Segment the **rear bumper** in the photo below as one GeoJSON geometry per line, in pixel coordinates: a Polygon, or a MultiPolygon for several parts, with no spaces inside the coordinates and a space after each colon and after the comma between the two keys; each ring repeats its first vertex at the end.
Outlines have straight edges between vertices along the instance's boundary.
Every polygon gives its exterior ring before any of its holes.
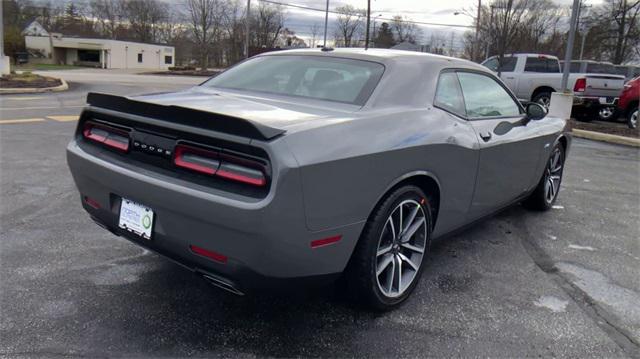
{"type": "Polygon", "coordinates": [[[67,149],[67,160],[76,185],[83,199],[88,197],[98,204],[98,209],[82,201],[84,208],[96,222],[106,229],[135,243],[165,256],[195,272],[225,281],[242,292],[279,286],[298,281],[306,282],[310,279],[326,280],[343,271],[349,259],[363,226],[362,222],[316,232],[307,230],[300,188],[299,177],[295,169],[283,169],[284,174],[265,199],[246,201],[190,186],[174,178],[168,178],[127,167],[125,163],[113,163],[93,154],[88,153],[72,140],[67,149]],[[151,240],[142,239],[118,227],[121,198],[131,199],[153,209],[155,215],[151,240]],[[191,244],[220,254],[228,258],[223,263],[191,252],[191,244]],[[311,248],[311,241],[341,235],[341,241],[323,247],[311,248]]]}
{"type": "Polygon", "coordinates": [[[587,108],[597,108],[603,106],[610,106],[615,107],[620,99],[617,97],[605,97],[583,96],[575,96],[574,106],[583,106],[587,108]]]}

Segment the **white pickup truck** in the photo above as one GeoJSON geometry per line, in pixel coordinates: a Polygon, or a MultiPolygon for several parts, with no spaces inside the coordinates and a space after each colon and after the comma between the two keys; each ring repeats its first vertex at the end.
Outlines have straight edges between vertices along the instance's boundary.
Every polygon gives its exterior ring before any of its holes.
{"type": "MultiPolygon", "coordinates": [[[[561,91],[562,74],[559,60],[556,56],[537,54],[509,54],[504,56],[500,67],[497,55],[489,58],[481,64],[495,72],[499,72],[502,80],[514,93],[520,100],[537,102],[545,106],[549,105],[552,92],[561,91]]],[[[585,120],[590,120],[597,114],[600,119],[608,120],[613,119],[618,98],[624,84],[624,76],[613,74],[585,73],[570,73],[568,87],[573,90],[575,99],[573,112],[575,117],[585,120]]]]}

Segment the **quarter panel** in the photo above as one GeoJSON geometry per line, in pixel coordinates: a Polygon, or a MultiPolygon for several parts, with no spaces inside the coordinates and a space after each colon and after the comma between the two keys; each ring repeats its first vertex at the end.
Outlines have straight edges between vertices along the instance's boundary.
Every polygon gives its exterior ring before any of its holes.
{"type": "Polygon", "coordinates": [[[440,210],[434,236],[463,224],[472,197],[478,160],[477,141],[474,131],[467,122],[436,108],[427,108],[422,110],[396,111],[366,118],[361,118],[285,137],[300,165],[307,224],[310,230],[321,230],[366,220],[378,201],[391,186],[406,174],[421,171],[432,173],[440,183],[440,210]]]}

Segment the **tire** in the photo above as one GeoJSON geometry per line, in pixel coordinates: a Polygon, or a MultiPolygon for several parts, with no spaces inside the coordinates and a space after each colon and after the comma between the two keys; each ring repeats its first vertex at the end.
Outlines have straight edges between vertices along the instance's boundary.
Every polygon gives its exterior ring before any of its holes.
{"type": "Polygon", "coordinates": [[[540,92],[533,97],[532,102],[538,103],[544,107],[548,110],[550,103],[551,96],[551,92],[540,92]]]}
{"type": "Polygon", "coordinates": [[[553,205],[557,199],[558,193],[560,189],[565,161],[565,149],[561,143],[557,143],[552,150],[545,167],[543,175],[535,189],[527,199],[522,202],[523,206],[529,209],[542,211],[549,210],[553,205]]]}
{"type": "Polygon", "coordinates": [[[583,108],[585,107],[581,107],[575,108],[574,106],[574,109],[572,113],[572,115],[577,121],[584,122],[591,122],[596,116],[597,118],[597,113],[591,109],[583,108]]]}
{"type": "Polygon", "coordinates": [[[609,106],[601,106],[598,110],[598,117],[600,120],[607,121],[614,120],[615,118],[616,112],[617,112],[615,107],[609,106]]]}
{"type": "Polygon", "coordinates": [[[415,288],[423,271],[425,259],[429,253],[432,225],[431,208],[426,196],[419,187],[408,185],[396,189],[385,197],[376,208],[368,220],[345,272],[345,280],[350,296],[356,303],[375,310],[391,310],[405,301],[415,288]],[[399,225],[399,216],[403,216],[406,223],[415,209],[415,213],[410,225],[399,225]],[[408,235],[413,226],[417,228],[412,235],[408,235]],[[402,236],[401,227],[405,227],[404,233],[408,238],[402,236]]]}
{"type": "Polygon", "coordinates": [[[627,120],[628,127],[632,129],[637,129],[638,127],[638,123],[639,109],[637,104],[634,109],[633,107],[628,113],[627,120]]]}

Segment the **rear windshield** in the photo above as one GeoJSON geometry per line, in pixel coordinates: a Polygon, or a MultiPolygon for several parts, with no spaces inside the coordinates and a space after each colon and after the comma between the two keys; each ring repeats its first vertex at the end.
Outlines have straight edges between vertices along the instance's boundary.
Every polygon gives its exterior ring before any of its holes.
{"type": "Polygon", "coordinates": [[[380,79],[384,71],[384,66],[378,63],[359,60],[317,56],[278,55],[257,57],[244,62],[226,71],[206,82],[202,86],[228,89],[254,91],[287,96],[302,97],[360,105],[365,103],[380,79]]]}
{"type": "Polygon", "coordinates": [[[610,64],[589,63],[587,66],[586,73],[608,74],[616,74],[617,72],[614,65],[610,64]]]}

